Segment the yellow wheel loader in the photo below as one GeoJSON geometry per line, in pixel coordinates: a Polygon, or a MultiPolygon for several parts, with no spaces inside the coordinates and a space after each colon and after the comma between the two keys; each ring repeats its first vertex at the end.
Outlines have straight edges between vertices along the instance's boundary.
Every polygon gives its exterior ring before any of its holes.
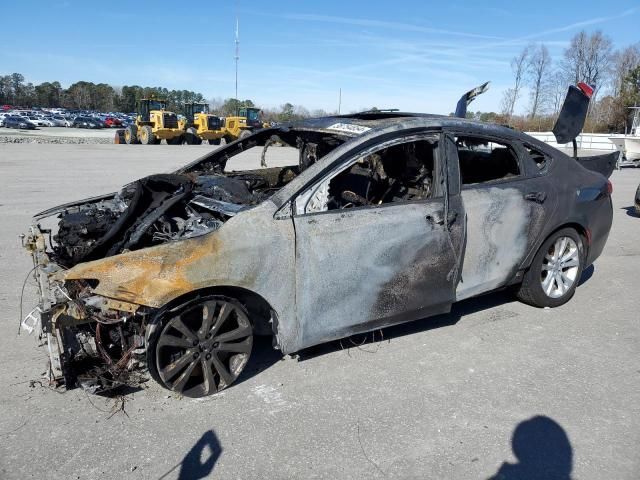
{"type": "Polygon", "coordinates": [[[188,144],[200,144],[205,141],[212,145],[219,145],[221,140],[225,136],[225,132],[222,128],[222,122],[220,118],[209,113],[209,105],[205,103],[199,103],[193,102],[184,104],[185,120],[179,120],[179,126],[185,132],[181,143],[188,144]]]}
{"type": "Polygon", "coordinates": [[[224,137],[227,142],[233,141],[239,138],[243,138],[250,135],[254,131],[262,128],[265,126],[260,120],[260,109],[245,107],[240,109],[239,108],[238,116],[231,116],[223,119],[223,129],[225,132],[224,137]]]}
{"type": "Polygon", "coordinates": [[[141,99],[136,102],[136,118],[135,123],[127,127],[124,131],[124,139],[127,144],[157,144],[164,139],[170,144],[175,144],[180,143],[184,132],[178,125],[178,119],[176,114],[166,110],[166,102],[163,100],[151,99],[141,99]]]}

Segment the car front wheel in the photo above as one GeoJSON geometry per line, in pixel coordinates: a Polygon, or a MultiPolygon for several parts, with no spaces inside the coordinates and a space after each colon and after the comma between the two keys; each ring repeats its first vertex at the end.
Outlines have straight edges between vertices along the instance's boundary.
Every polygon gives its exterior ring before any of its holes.
{"type": "Polygon", "coordinates": [[[556,307],[564,304],[572,297],[582,274],[584,253],[581,239],[577,232],[570,228],[564,228],[551,235],[543,244],[533,260],[529,269],[525,275],[516,296],[525,303],[538,307],[556,307]]]}
{"type": "Polygon", "coordinates": [[[246,310],[243,305],[231,298],[220,296],[206,296],[160,313],[154,322],[147,329],[147,363],[152,377],[164,387],[188,397],[201,397],[213,394],[231,385],[239,376],[248,362],[253,347],[253,329],[246,310]]]}

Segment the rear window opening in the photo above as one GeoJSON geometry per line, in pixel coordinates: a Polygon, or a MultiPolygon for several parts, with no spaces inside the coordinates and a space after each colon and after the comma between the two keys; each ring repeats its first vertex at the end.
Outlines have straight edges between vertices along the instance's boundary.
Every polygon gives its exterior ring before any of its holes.
{"type": "Polygon", "coordinates": [[[519,177],[521,172],[515,151],[508,145],[491,140],[477,137],[464,137],[460,136],[455,139],[458,154],[461,180],[463,185],[471,185],[497,181],[519,177]]]}
{"type": "Polygon", "coordinates": [[[540,171],[544,171],[547,167],[549,162],[549,157],[543,153],[525,144],[524,147],[540,171]]]}

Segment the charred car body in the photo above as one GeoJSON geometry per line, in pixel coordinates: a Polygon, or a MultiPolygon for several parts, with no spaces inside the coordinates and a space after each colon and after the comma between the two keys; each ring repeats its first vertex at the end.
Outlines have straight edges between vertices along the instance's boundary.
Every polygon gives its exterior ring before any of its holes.
{"type": "MultiPolygon", "coordinates": [[[[38,214],[25,243],[32,255],[42,302],[25,323],[33,326],[38,312],[42,334],[48,336],[52,377],[96,389],[127,382],[128,371],[143,365],[161,385],[189,396],[206,396],[232,384],[248,361],[255,334],[273,334],[275,347],[288,354],[320,343],[401,322],[448,312],[453,302],[514,284],[520,299],[535,306],[557,306],[571,298],[583,269],[600,256],[613,219],[608,180],[611,157],[591,158],[588,170],[573,158],[526,135],[508,128],[450,117],[384,111],[315,119],[264,129],[206,155],[172,174],[154,175],[125,186],[120,192],[58,207],[38,214]],[[276,142],[299,149],[298,165],[238,172],[230,170],[233,156],[255,146],[267,149],[276,142]],[[45,229],[43,222],[56,218],[57,226],[45,229]]],[[[558,126],[568,137],[583,124],[564,109],[558,126]]],[[[588,102],[588,96],[573,86],[578,102],[588,102]]],[[[463,102],[462,111],[478,92],[471,91],[463,102]]]]}

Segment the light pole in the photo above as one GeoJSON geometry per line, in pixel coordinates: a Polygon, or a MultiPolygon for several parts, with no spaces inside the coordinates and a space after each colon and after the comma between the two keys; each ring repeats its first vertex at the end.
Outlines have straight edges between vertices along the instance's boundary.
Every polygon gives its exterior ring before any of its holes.
{"type": "Polygon", "coordinates": [[[238,85],[238,72],[239,50],[239,23],[238,16],[236,16],[235,42],[235,89],[236,111],[236,116],[240,115],[239,114],[238,85]]]}

